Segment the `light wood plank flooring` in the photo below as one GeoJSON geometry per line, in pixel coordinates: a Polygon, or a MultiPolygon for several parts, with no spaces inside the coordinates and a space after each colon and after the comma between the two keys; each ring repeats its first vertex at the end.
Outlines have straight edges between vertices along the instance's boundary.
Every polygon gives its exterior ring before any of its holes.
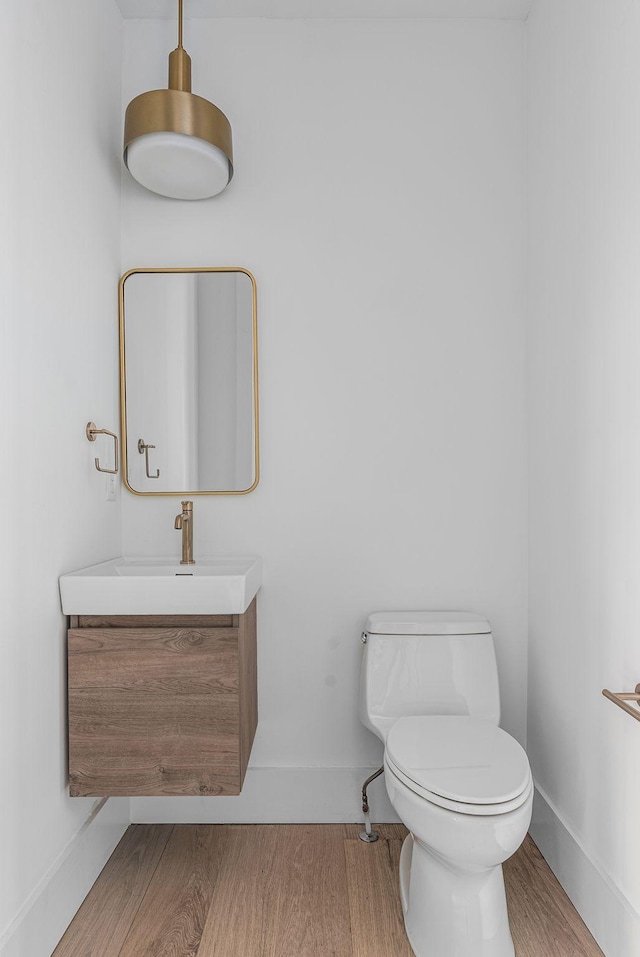
{"type": "MultiPolygon", "coordinates": [[[[52,957],[413,957],[404,932],[397,878],[400,848],[406,832],[401,825],[379,825],[381,840],[371,846],[358,841],[358,825],[134,825],[129,828],[56,949],[52,957]]],[[[530,838],[504,868],[512,931],[518,957],[604,957],[530,838]]]]}

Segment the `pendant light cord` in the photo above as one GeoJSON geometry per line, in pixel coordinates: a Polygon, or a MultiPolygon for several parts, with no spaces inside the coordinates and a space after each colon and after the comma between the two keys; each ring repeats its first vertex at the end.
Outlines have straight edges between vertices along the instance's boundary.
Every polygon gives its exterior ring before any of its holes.
{"type": "Polygon", "coordinates": [[[178,48],[183,48],[183,0],[178,0],[178,48]]]}

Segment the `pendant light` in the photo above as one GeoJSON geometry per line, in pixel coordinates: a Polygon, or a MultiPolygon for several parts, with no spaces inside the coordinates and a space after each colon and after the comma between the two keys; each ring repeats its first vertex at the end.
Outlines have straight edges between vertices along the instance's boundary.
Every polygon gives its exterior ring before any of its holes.
{"type": "Polygon", "coordinates": [[[183,47],[183,0],[178,0],[178,46],[169,55],[169,88],[143,93],[132,100],[126,110],[124,136],[124,163],[137,181],[149,190],[167,197],[186,200],[204,199],[220,193],[228,184],[233,174],[231,126],[224,113],[209,101],[191,93],[191,59],[183,47]]]}

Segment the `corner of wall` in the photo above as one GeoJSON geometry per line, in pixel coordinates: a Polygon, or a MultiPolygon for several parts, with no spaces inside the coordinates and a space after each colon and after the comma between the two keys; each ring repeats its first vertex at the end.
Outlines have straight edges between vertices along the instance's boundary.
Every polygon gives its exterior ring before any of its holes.
{"type": "Polygon", "coordinates": [[[84,824],[58,856],[0,939],[0,957],[45,957],[52,953],[128,826],[130,819],[129,798],[112,798],[99,801],[84,824]]]}

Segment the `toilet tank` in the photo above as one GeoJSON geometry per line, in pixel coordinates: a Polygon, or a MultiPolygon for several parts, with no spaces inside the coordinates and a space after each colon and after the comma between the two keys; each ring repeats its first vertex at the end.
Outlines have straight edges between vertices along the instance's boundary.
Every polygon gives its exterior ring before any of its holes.
{"type": "Polygon", "coordinates": [[[391,727],[399,717],[414,715],[466,715],[485,718],[498,726],[500,718],[500,700],[496,660],[490,624],[485,618],[468,612],[384,612],[370,615],[363,634],[364,650],[361,667],[359,713],[361,722],[385,742],[391,727]]]}

